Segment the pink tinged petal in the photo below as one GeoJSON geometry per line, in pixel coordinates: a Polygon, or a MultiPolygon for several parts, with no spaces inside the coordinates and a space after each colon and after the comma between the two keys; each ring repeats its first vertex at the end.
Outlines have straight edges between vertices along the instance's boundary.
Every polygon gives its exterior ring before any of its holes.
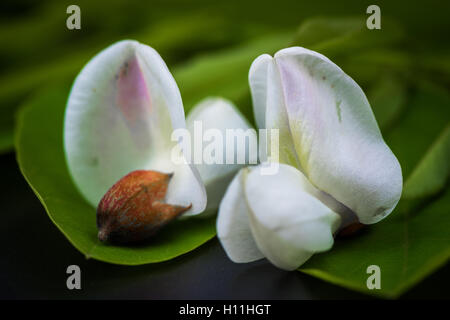
{"type": "Polygon", "coordinates": [[[142,169],[159,171],[165,173],[175,173],[167,190],[166,200],[172,204],[184,206],[193,205],[187,214],[194,214],[203,211],[206,205],[206,192],[196,169],[186,164],[176,164],[171,161],[171,149],[177,145],[171,139],[172,130],[185,127],[184,111],[178,87],[163,60],[156,51],[135,41],[126,40],[114,44],[102,51],[87,64],[76,78],[68,100],[64,126],[64,144],[69,170],[79,191],[94,207],[110,187],[122,177],[132,171],[142,169]]]}
{"type": "Polygon", "coordinates": [[[148,89],[137,57],[134,55],[122,65],[118,73],[116,103],[119,107],[123,115],[128,128],[135,141],[139,147],[148,147],[150,133],[149,122],[146,120],[150,118],[151,104],[150,93],[148,89]]]}

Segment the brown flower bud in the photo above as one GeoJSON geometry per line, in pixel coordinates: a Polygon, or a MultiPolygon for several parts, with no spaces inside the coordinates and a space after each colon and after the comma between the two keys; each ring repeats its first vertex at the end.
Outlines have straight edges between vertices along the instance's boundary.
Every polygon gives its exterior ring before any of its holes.
{"type": "Polygon", "coordinates": [[[108,241],[114,243],[126,243],[140,241],[150,237],[168,223],[190,209],[191,205],[186,207],[167,204],[164,200],[172,174],[166,174],[155,171],[141,170],[136,170],[126,175],[113,185],[102,198],[97,208],[97,217],[98,237],[100,241],[104,242],[108,241]]]}

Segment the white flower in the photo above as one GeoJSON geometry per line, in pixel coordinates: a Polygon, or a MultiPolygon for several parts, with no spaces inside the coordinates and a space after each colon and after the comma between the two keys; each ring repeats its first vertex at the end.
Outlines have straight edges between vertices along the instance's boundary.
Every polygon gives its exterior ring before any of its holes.
{"type": "Polygon", "coordinates": [[[196,105],[189,113],[187,119],[187,128],[197,144],[201,143],[206,140],[202,149],[202,152],[208,153],[208,146],[218,146],[222,154],[219,158],[223,159],[220,163],[211,161],[210,164],[203,159],[203,163],[195,165],[198,170],[206,188],[208,201],[206,211],[210,213],[215,212],[218,207],[227,187],[238,170],[243,167],[246,163],[226,163],[226,156],[227,152],[236,157],[236,161],[242,153],[243,159],[250,160],[249,148],[239,148],[238,143],[227,145],[227,130],[241,130],[240,132],[249,134],[250,138],[257,142],[256,133],[250,126],[231,101],[218,97],[211,97],[203,100],[196,105]],[[201,125],[204,136],[197,136],[194,129],[196,123],[201,125]]]}
{"type": "Polygon", "coordinates": [[[76,78],[68,100],[64,126],[64,144],[69,170],[77,187],[88,202],[96,207],[102,197],[112,185],[125,175],[134,170],[152,170],[173,174],[169,184],[165,201],[173,205],[192,206],[184,215],[192,215],[201,213],[206,209],[216,209],[229,181],[240,166],[203,165],[195,166],[189,158],[179,163],[172,159],[174,151],[185,158],[177,141],[172,139],[172,133],[177,129],[191,130],[195,121],[200,121],[205,128],[217,128],[223,134],[226,128],[250,128],[229,101],[217,98],[206,99],[193,109],[186,124],[182,100],[176,83],[165,63],[156,51],[150,47],[131,40],[126,40],[115,43],[101,52],[88,63],[76,78]],[[211,200],[207,201],[206,190],[211,200]]]}
{"type": "MultiPolygon", "coordinates": [[[[356,219],[365,224],[376,223],[388,215],[395,207],[401,195],[402,185],[402,175],[399,163],[383,139],[367,99],[360,87],[334,63],[319,53],[298,47],[280,50],[273,58],[268,55],[262,55],[253,62],[249,75],[256,120],[259,128],[279,129],[279,157],[280,167],[278,173],[272,176],[263,176],[258,168],[242,169],[229,187],[219,209],[218,236],[229,257],[235,262],[249,262],[265,257],[278,267],[289,270],[297,268],[315,252],[327,251],[333,244],[333,232],[341,225],[356,219]]],[[[268,155],[262,155],[262,162],[270,158],[274,150],[268,150],[268,155]]]]}

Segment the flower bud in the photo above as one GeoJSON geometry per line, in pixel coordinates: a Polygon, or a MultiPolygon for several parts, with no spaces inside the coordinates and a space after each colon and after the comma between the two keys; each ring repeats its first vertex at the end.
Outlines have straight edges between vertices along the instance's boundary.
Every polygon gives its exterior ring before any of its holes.
{"type": "Polygon", "coordinates": [[[165,174],[160,172],[147,170],[137,170],[128,174],[122,178],[110,188],[101,200],[97,208],[97,217],[98,237],[101,242],[125,243],[134,242],[143,240],[153,235],[164,226],[191,208],[191,205],[186,207],[168,204],[164,202],[168,187],[172,174],[165,174]]]}

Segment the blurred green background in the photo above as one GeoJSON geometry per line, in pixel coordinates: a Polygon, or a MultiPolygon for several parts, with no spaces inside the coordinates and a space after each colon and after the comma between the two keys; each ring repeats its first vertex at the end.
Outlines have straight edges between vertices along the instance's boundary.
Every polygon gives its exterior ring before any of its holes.
{"type": "MultiPolygon", "coordinates": [[[[92,1],[61,1],[3,0],[0,6],[0,150],[12,150],[12,133],[15,112],[22,102],[42,87],[52,82],[71,81],[87,61],[100,50],[113,42],[126,38],[133,38],[153,46],[162,56],[171,70],[199,56],[212,54],[248,43],[254,39],[273,34],[294,33],[308,19],[319,17],[330,18],[353,16],[367,17],[366,8],[373,2],[356,0],[336,1],[288,1],[284,0],[272,1],[217,0],[185,1],[181,0],[123,1],[108,0],[92,1]],[[66,25],[66,9],[72,3],[81,7],[81,30],[67,30],[66,25]]],[[[401,51],[389,58],[396,64],[404,63],[401,67],[419,70],[426,68],[434,72],[429,78],[448,85],[448,74],[450,69],[448,36],[450,29],[448,14],[450,6],[448,1],[430,0],[425,3],[421,1],[377,1],[382,13],[382,31],[376,31],[389,37],[389,31],[383,30],[385,18],[389,18],[403,27],[404,37],[397,46],[401,51]],[[408,59],[404,58],[400,54],[408,54],[408,59]]],[[[298,41],[294,44],[307,46],[314,42],[315,38],[308,35],[304,41],[298,41]]],[[[420,73],[412,72],[410,77],[422,77],[420,73]]],[[[352,76],[361,81],[357,72],[351,72],[352,76]]],[[[345,52],[350,59],[353,54],[350,49],[345,52]]]]}
{"type": "MultiPolygon", "coordinates": [[[[18,110],[24,105],[40,103],[39,95],[55,88],[62,108],[71,83],[83,66],[100,50],[121,39],[132,38],[154,47],[162,56],[178,83],[186,110],[208,95],[220,95],[232,100],[249,120],[253,121],[247,75],[251,62],[262,53],[273,53],[282,48],[294,45],[304,46],[327,55],[359,83],[367,94],[385,139],[401,162],[405,183],[403,198],[393,218],[364,238],[360,238],[361,247],[338,241],[332,253],[311,260],[304,271],[317,276],[316,270],[326,270],[337,279],[344,279],[350,268],[340,262],[356,257],[365,258],[361,253],[384,237],[384,230],[391,230],[393,236],[404,225],[409,225],[412,242],[408,269],[403,270],[404,281],[395,273],[390,274],[389,297],[397,297],[448,260],[448,218],[442,219],[441,213],[448,217],[449,190],[448,185],[450,149],[449,143],[450,101],[450,21],[448,17],[450,2],[436,0],[422,1],[302,1],[298,0],[258,1],[205,1],[135,1],[30,1],[3,0],[0,4],[0,150],[8,166],[3,167],[3,176],[12,168],[7,154],[14,152],[14,137],[18,110]],[[369,30],[365,27],[366,9],[371,3],[381,7],[381,30],[369,30]],[[81,9],[81,30],[67,30],[66,25],[66,7],[76,3],[81,9]],[[437,234],[440,238],[439,246],[429,239],[437,234]]],[[[387,240],[384,246],[397,243],[393,257],[402,252],[402,234],[387,240]]],[[[322,276],[326,280],[359,290],[349,278],[341,282],[322,276]]],[[[27,162],[33,164],[33,152],[28,152],[27,162]]],[[[31,173],[40,171],[38,160],[32,169],[31,173]]],[[[396,267],[399,261],[392,259],[387,262],[396,267]]],[[[8,185],[1,188],[15,194],[8,185]]],[[[12,197],[19,202],[21,194],[12,197]]],[[[381,258],[384,248],[379,246],[381,258]]]]}

